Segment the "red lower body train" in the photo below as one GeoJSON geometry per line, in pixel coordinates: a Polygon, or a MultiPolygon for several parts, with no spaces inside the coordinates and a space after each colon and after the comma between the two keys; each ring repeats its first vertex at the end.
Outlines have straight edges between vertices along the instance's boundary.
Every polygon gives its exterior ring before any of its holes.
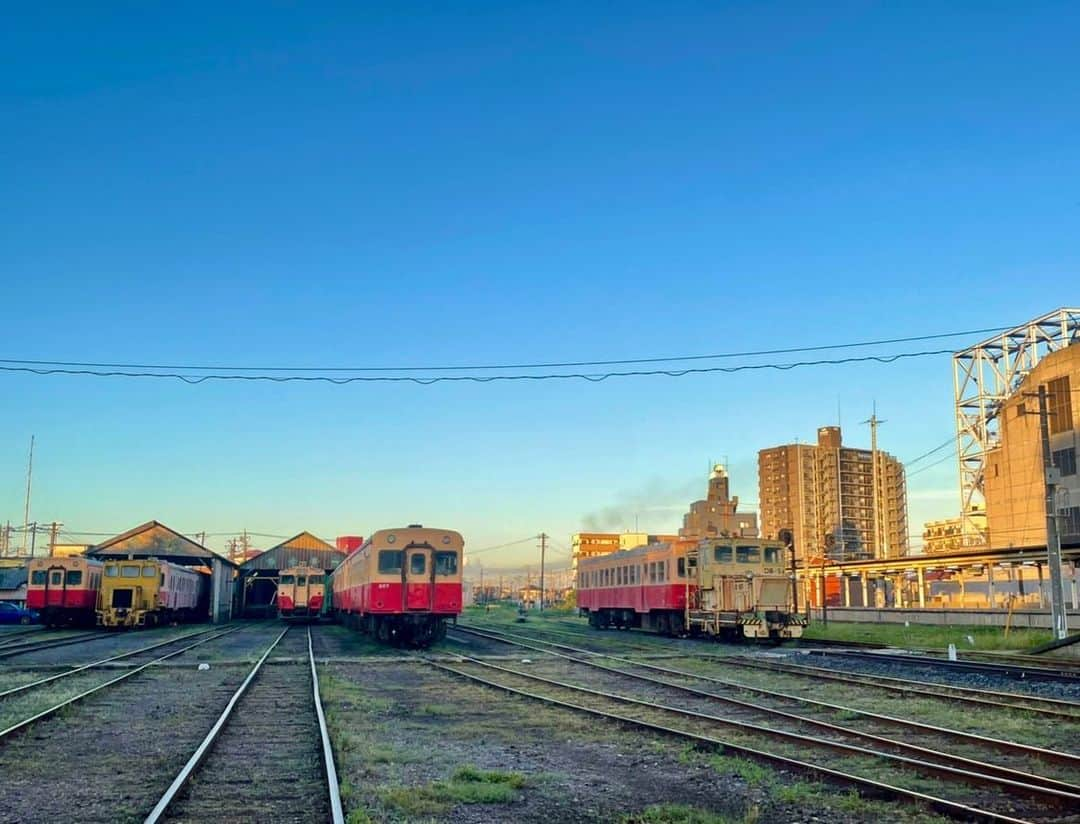
{"type": "Polygon", "coordinates": [[[331,574],[332,612],[341,622],[368,634],[380,641],[424,647],[445,636],[447,621],[456,620],[462,608],[461,558],[463,539],[458,532],[414,526],[377,531],[331,574]]]}
{"type": "Polygon", "coordinates": [[[96,608],[103,566],[101,562],[79,557],[60,558],[54,557],[32,558],[28,565],[28,576],[26,605],[40,614],[42,623],[51,626],[64,624],[75,625],[94,625],[96,608]]]}

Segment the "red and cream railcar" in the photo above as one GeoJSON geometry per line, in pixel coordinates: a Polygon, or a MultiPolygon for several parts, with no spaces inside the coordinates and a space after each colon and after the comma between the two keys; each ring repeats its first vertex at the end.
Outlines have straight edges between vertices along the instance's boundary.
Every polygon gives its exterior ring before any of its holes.
{"type": "Polygon", "coordinates": [[[369,634],[381,641],[423,646],[444,637],[447,619],[456,619],[462,608],[462,571],[463,537],[456,531],[411,525],[404,528],[379,530],[370,536],[363,545],[338,566],[331,575],[332,603],[333,613],[344,623],[369,634]]]}
{"type": "Polygon", "coordinates": [[[748,638],[777,640],[800,637],[806,620],[793,612],[793,582],[783,563],[787,549],[781,542],[756,539],[722,537],[695,542],[688,540],[651,544],[637,549],[581,560],[578,570],[578,606],[593,627],[641,628],[674,635],[699,635],[717,638],[748,638]]]}
{"type": "Polygon", "coordinates": [[[68,624],[94,624],[95,610],[102,575],[103,563],[83,557],[46,557],[31,559],[28,564],[28,578],[26,602],[27,607],[40,612],[42,623],[47,625],[68,624]]]}
{"type": "Polygon", "coordinates": [[[325,571],[316,567],[300,566],[287,568],[280,571],[276,597],[279,616],[284,620],[317,618],[320,614],[324,603],[325,587],[325,571]]]}

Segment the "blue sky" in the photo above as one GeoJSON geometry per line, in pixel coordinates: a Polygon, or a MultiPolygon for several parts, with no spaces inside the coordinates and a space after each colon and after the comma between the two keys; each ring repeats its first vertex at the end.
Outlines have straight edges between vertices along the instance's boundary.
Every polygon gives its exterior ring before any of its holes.
{"type": "MultiPolygon", "coordinates": [[[[0,358],[282,366],[463,364],[660,356],[833,343],[1009,325],[1079,300],[1080,174],[1080,7],[1073,3],[495,3],[434,4],[83,4],[11,13],[0,36],[1,259],[5,304],[0,358]]],[[[675,528],[681,508],[703,490],[708,461],[726,459],[742,499],[756,502],[756,450],[813,435],[841,415],[848,444],[869,445],[864,421],[877,401],[882,447],[907,460],[942,442],[953,431],[951,362],[943,355],[889,366],[832,366],[793,372],[490,385],[271,385],[0,375],[0,517],[21,522],[27,440],[38,436],[33,517],[79,530],[120,530],[154,517],[185,531],[348,534],[413,520],[459,527],[476,548],[547,530],[563,542],[586,523],[631,520],[652,531],[675,528]]],[[[958,508],[954,464],[950,460],[911,478],[911,531],[958,508]]],[[[533,558],[527,544],[487,558],[492,565],[533,558]]]]}

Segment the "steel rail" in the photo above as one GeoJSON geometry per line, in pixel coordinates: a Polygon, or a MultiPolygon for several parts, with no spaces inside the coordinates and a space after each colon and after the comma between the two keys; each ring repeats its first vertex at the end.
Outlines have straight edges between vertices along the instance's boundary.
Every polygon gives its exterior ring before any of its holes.
{"type": "MultiPolygon", "coordinates": [[[[213,629],[208,629],[166,640],[144,647],[78,666],[75,668],[0,692],[0,699],[40,686],[75,675],[86,670],[128,658],[172,644],[181,642],[218,631],[213,629]]],[[[225,634],[240,631],[243,627],[228,630],[225,634]]]]}
{"type": "MultiPolygon", "coordinates": [[[[1080,706],[1076,702],[1022,693],[958,686],[854,671],[841,673],[823,668],[797,664],[782,664],[774,662],[752,661],[740,656],[720,655],[708,653],[681,653],[685,657],[693,657],[711,660],[738,667],[765,669],[862,685],[968,703],[1016,709],[1075,720],[1080,719],[1080,715],[1065,710],[1080,706]],[[958,694],[946,695],[935,690],[948,690],[958,694]]],[[[516,637],[532,638],[541,643],[553,643],[532,635],[524,636],[497,630],[490,631],[516,637]]],[[[463,627],[464,631],[482,632],[463,627]]],[[[601,654],[587,651],[591,654],[601,654]]]]}
{"type": "Polygon", "coordinates": [[[47,631],[44,627],[38,625],[31,628],[0,633],[0,646],[6,646],[17,640],[29,635],[41,633],[47,631]]]}
{"type": "Polygon", "coordinates": [[[334,824],[344,824],[345,820],[340,793],[340,789],[329,732],[322,704],[318,674],[313,649],[310,625],[307,630],[308,651],[312,681],[312,685],[315,708],[318,721],[323,757],[323,762],[327,780],[331,809],[331,819],[334,824]]]}
{"type": "Polygon", "coordinates": [[[833,655],[862,660],[873,660],[879,663],[884,661],[904,665],[939,667],[946,669],[980,672],[1026,680],[1059,681],[1080,686],[1080,673],[1021,665],[999,664],[971,661],[952,661],[928,656],[910,655],[886,655],[853,650],[834,651],[818,650],[809,650],[810,655],[833,655]]]}
{"type": "Polygon", "coordinates": [[[201,639],[187,646],[145,663],[125,672],[117,677],[86,690],[9,727],[0,731],[0,742],[16,732],[50,716],[62,709],[75,703],[108,687],[132,677],[137,674],[156,664],[177,656],[197,647],[238,630],[229,630],[210,637],[201,639]]]}
{"type": "MultiPolygon", "coordinates": [[[[867,718],[908,729],[915,729],[943,735],[980,746],[990,746],[1076,767],[1080,765],[1080,756],[1072,754],[937,726],[921,722],[853,708],[809,698],[797,696],[735,682],[610,655],[591,653],[615,661],[629,665],[716,684],[765,696],[840,712],[851,713],[867,718]]],[[[520,642],[512,642],[519,646],[607,670],[611,669],[588,659],[578,658],[520,642]]],[[[540,641],[542,643],[576,652],[574,648],[552,642],[540,641]]],[[[474,630],[465,631],[485,635],[474,630]]],[[[716,696],[720,701],[725,699],[721,696],[716,696]]]]}
{"type": "MultiPolygon", "coordinates": [[[[670,706],[653,701],[582,686],[535,674],[523,672],[467,656],[460,657],[468,663],[564,689],[614,701],[657,710],[696,720],[702,720],[803,745],[812,745],[856,756],[870,757],[902,765],[919,773],[928,773],[946,777],[958,781],[1016,791],[1021,794],[1072,806],[1080,805],[1080,787],[1047,779],[1047,783],[1056,784],[1066,788],[1031,784],[1025,781],[974,771],[966,767],[960,768],[938,763],[933,763],[835,740],[814,737],[801,733],[682,708],[670,706]]],[[[983,764],[962,759],[966,763],[982,768],[983,764]]],[[[885,739],[890,745],[896,743],[885,739]]]]}
{"type": "Polygon", "coordinates": [[[145,820],[146,824],[159,821],[162,815],[208,754],[213,745],[239,701],[258,673],[266,659],[281,640],[289,631],[291,627],[287,626],[278,635],[258,660],[228,703],[211,729],[162,796],[145,820]]]}
{"type": "MultiPolygon", "coordinates": [[[[1080,803],[1080,786],[1017,769],[998,765],[854,729],[818,719],[805,717],[789,711],[764,706],[740,699],[722,695],[648,676],[627,672],[592,661],[582,660],[558,653],[558,657],[598,669],[619,676],[658,685],[691,695],[741,708],[760,715],[779,718],[847,737],[906,752],[918,757],[934,759],[954,765],[963,770],[978,770],[1015,783],[1047,788],[1068,793],[1080,803]]],[[[676,671],[657,668],[673,674],[682,674],[676,671]]],[[[518,673],[527,678],[528,673],[518,673]]]]}
{"type": "Polygon", "coordinates": [[[112,636],[103,632],[89,632],[76,636],[69,636],[65,638],[11,645],[0,649],[0,658],[7,658],[26,653],[39,651],[82,642],[107,638],[112,636]]]}
{"type": "Polygon", "coordinates": [[[875,796],[919,802],[934,810],[965,821],[987,822],[991,824],[1031,824],[1023,820],[907,789],[774,753],[729,742],[713,737],[617,713],[581,705],[503,684],[429,659],[423,659],[431,667],[516,695],[598,717],[708,745],[723,752],[729,751],[774,764],[822,779],[867,790],[875,796]]]}
{"type": "Polygon", "coordinates": [[[1069,712],[1068,709],[1080,709],[1080,704],[1074,701],[1027,694],[952,685],[948,684],[852,671],[839,672],[821,667],[770,661],[752,661],[736,656],[707,656],[712,660],[738,667],[758,669],[815,679],[821,679],[872,687],[897,692],[929,696],[966,703],[1021,710],[1080,721],[1080,713],[1069,712]]]}

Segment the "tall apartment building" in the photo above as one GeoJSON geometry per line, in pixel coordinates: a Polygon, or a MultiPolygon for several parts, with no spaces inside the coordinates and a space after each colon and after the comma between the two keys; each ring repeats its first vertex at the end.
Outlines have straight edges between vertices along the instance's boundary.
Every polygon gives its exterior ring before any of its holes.
{"type": "Polygon", "coordinates": [[[905,478],[903,465],[893,456],[879,450],[876,455],[870,450],[843,447],[840,426],[819,427],[817,444],[789,444],[759,451],[759,502],[762,534],[769,538],[779,537],[780,530],[789,529],[794,537],[797,559],[825,556],[837,560],[898,557],[906,554],[908,549],[905,478]]]}
{"type": "Polygon", "coordinates": [[[699,539],[727,535],[754,537],[758,535],[757,515],[753,513],[738,512],[738,496],[730,497],[730,482],[725,466],[716,463],[710,475],[706,499],[692,502],[689,512],[683,517],[683,526],[679,532],[680,537],[699,539]]]}

